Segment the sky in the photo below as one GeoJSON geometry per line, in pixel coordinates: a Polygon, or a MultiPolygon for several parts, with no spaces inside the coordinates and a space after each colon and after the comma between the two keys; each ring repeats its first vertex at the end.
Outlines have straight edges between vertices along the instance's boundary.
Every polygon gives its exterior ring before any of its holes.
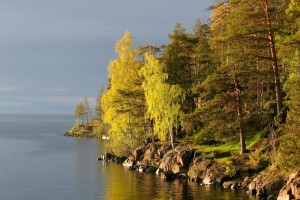
{"type": "Polygon", "coordinates": [[[189,32],[197,19],[205,21],[209,16],[208,6],[212,4],[210,0],[190,0],[186,1],[180,0],[91,0],[0,0],[0,110],[0,114],[73,114],[75,105],[82,100],[84,96],[89,97],[92,107],[95,103],[95,98],[99,93],[101,85],[107,84],[107,67],[110,60],[118,58],[113,48],[117,41],[122,37],[125,30],[131,31],[135,47],[151,44],[160,45],[169,43],[168,34],[172,32],[176,22],[182,23],[189,32]]]}

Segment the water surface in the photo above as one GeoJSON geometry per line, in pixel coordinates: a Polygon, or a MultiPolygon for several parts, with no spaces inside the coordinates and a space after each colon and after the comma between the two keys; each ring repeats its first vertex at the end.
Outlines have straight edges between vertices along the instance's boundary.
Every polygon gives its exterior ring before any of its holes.
{"type": "Polygon", "coordinates": [[[206,186],[201,186],[197,184],[184,181],[176,180],[172,182],[168,182],[159,178],[156,175],[131,172],[120,165],[98,161],[95,159],[104,152],[103,142],[95,139],[77,138],[63,137],[58,134],[65,131],[72,126],[73,121],[72,116],[36,115],[0,115],[0,200],[71,200],[134,199],[206,199],[219,200],[217,199],[233,200],[238,199],[243,200],[254,199],[249,196],[243,191],[238,191],[226,190],[214,187],[206,186]]]}

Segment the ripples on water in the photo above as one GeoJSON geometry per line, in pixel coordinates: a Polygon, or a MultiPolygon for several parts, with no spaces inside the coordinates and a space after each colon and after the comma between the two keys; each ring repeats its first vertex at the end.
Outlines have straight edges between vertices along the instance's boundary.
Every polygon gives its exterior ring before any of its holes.
{"type": "Polygon", "coordinates": [[[201,186],[195,183],[179,180],[168,182],[155,175],[128,171],[128,170],[120,165],[95,160],[104,151],[103,142],[94,139],[76,138],[71,138],[60,136],[59,133],[68,130],[72,125],[73,121],[72,116],[51,116],[23,115],[19,116],[13,115],[0,115],[0,200],[97,200],[140,199],[144,200],[151,199],[175,199],[236,200],[238,199],[243,200],[254,199],[249,196],[243,191],[238,191],[226,190],[214,187],[206,186],[201,186]]]}

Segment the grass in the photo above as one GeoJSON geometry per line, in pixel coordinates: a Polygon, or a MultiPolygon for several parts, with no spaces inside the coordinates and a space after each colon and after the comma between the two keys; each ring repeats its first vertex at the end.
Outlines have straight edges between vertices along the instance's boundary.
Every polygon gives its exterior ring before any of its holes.
{"type": "MultiPolygon", "coordinates": [[[[248,158],[248,156],[244,157],[240,155],[239,156],[240,146],[240,142],[236,140],[237,141],[233,141],[221,144],[207,145],[198,145],[194,146],[197,152],[202,153],[203,156],[207,159],[213,159],[217,161],[226,165],[229,165],[233,163],[237,158],[241,160],[248,158]]],[[[247,149],[250,149],[261,141],[264,132],[260,132],[246,139],[246,143],[247,149]]]]}
{"type": "MultiPolygon", "coordinates": [[[[238,141],[231,141],[233,142],[228,142],[224,144],[216,145],[198,145],[194,147],[200,152],[209,152],[213,151],[226,152],[232,152],[240,150],[240,142],[238,141]]],[[[246,144],[247,148],[249,148],[254,145],[261,140],[261,139],[263,132],[259,132],[261,133],[257,133],[254,137],[248,138],[246,140],[246,144]]]]}

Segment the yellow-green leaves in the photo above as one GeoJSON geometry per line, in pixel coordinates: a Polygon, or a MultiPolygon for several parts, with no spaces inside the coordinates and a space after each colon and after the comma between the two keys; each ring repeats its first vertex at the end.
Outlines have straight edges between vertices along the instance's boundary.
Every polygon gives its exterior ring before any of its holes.
{"type": "Polygon", "coordinates": [[[103,121],[111,126],[109,133],[114,146],[125,146],[129,150],[134,147],[133,144],[137,141],[141,141],[142,134],[144,133],[144,122],[143,118],[144,108],[143,94],[141,86],[141,81],[138,75],[141,65],[137,60],[136,55],[136,51],[132,49],[132,35],[127,31],[125,31],[124,35],[117,43],[115,49],[119,57],[119,58],[111,61],[108,67],[109,71],[110,87],[107,92],[102,95],[101,104],[103,111],[103,121]]]}
{"type": "Polygon", "coordinates": [[[164,67],[162,63],[152,55],[147,53],[145,56],[146,60],[145,64],[140,71],[140,73],[145,79],[142,86],[144,87],[147,110],[147,115],[150,119],[154,121],[154,133],[162,140],[167,140],[168,136],[173,137],[173,128],[177,127],[180,121],[180,116],[182,115],[181,108],[181,104],[185,97],[185,91],[177,85],[170,85],[166,83],[167,78],[167,74],[163,72],[164,67]]]}

